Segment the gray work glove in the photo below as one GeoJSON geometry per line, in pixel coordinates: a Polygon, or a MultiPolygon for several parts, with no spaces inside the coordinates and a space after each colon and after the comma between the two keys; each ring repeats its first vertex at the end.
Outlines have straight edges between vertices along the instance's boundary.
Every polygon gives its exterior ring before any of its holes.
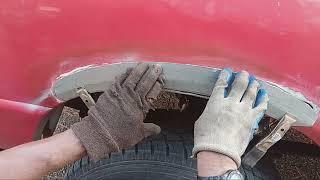
{"type": "Polygon", "coordinates": [[[195,123],[194,128],[194,143],[193,154],[195,157],[197,153],[201,151],[211,151],[223,154],[234,160],[239,167],[241,163],[241,158],[252,137],[254,129],[258,127],[258,123],[263,116],[267,108],[268,100],[268,96],[264,90],[259,90],[259,83],[253,78],[249,78],[249,75],[245,70],[237,74],[231,87],[229,94],[227,96],[227,88],[232,78],[232,72],[228,69],[222,70],[216,83],[206,107],[203,113],[195,123]]]}
{"type": "Polygon", "coordinates": [[[118,152],[122,149],[128,148],[133,146],[146,137],[160,133],[160,127],[152,123],[145,123],[143,122],[149,109],[152,108],[151,101],[156,98],[162,89],[163,85],[163,79],[162,68],[158,65],[139,64],[134,68],[116,79],[111,89],[106,90],[99,98],[94,107],[89,109],[88,116],[78,123],[74,124],[71,128],[84,146],[91,160],[97,161],[112,152],[118,152]]]}

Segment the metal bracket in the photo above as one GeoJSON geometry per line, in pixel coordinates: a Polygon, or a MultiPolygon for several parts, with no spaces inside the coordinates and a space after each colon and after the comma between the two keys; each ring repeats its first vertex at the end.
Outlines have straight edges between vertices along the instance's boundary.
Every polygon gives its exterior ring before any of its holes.
{"type": "Polygon", "coordinates": [[[279,122],[275,128],[274,128],[270,134],[269,134],[252,148],[245,156],[242,161],[243,161],[243,163],[251,167],[255,166],[255,165],[266,153],[268,149],[281,139],[290,128],[295,121],[296,123],[296,119],[286,114],[279,122]]]}
{"type": "Polygon", "coordinates": [[[89,109],[96,104],[95,103],[95,102],[91,95],[90,95],[86,89],[82,88],[81,88],[77,90],[77,93],[82,100],[88,108],[89,109]]]}

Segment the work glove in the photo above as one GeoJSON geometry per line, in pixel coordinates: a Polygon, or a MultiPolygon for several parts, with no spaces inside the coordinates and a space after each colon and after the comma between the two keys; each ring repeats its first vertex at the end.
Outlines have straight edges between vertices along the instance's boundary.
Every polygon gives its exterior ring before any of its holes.
{"type": "Polygon", "coordinates": [[[161,65],[150,65],[142,63],[138,65],[133,69],[129,69],[126,73],[119,77],[117,77],[111,88],[106,90],[99,98],[94,106],[88,111],[88,116],[78,123],[75,123],[71,128],[77,137],[78,137],[85,148],[89,156],[93,161],[97,161],[112,152],[118,152],[122,149],[125,149],[133,146],[146,137],[160,133],[160,127],[152,123],[144,123],[143,121],[152,106],[152,102],[159,94],[163,87],[163,75],[161,65]]]}
{"type": "Polygon", "coordinates": [[[259,89],[259,83],[245,71],[236,74],[234,78],[231,69],[224,69],[221,72],[216,82],[209,100],[203,113],[195,123],[194,128],[194,141],[193,156],[196,156],[197,153],[201,151],[211,151],[226,155],[233,159],[239,168],[241,162],[241,158],[253,135],[254,129],[258,128],[258,124],[267,108],[268,100],[268,96],[265,90],[259,89]],[[234,80],[231,87],[232,78],[234,80]]]}

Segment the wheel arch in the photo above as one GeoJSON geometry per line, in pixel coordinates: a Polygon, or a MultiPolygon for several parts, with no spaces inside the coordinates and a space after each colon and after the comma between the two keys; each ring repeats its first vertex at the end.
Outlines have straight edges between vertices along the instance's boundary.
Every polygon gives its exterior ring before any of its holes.
{"type": "MultiPolygon", "coordinates": [[[[306,134],[311,138],[315,140],[319,139],[320,135],[318,119],[319,115],[319,108],[316,103],[308,100],[301,94],[290,89],[274,83],[257,78],[260,83],[262,88],[266,89],[269,95],[270,99],[269,105],[266,114],[272,118],[279,119],[286,114],[290,114],[298,119],[294,126],[302,127],[302,132],[306,134]]],[[[110,87],[115,77],[124,72],[129,67],[136,65],[136,62],[122,62],[124,63],[105,64],[94,66],[90,66],[78,68],[70,72],[59,76],[52,86],[52,95],[60,101],[67,102],[78,97],[76,92],[78,88],[85,88],[91,93],[103,92],[106,88],[110,87]]],[[[165,90],[167,91],[185,94],[204,98],[208,98],[210,96],[212,89],[220,71],[220,69],[216,68],[199,66],[195,65],[158,62],[163,67],[166,80],[165,90]]]]}

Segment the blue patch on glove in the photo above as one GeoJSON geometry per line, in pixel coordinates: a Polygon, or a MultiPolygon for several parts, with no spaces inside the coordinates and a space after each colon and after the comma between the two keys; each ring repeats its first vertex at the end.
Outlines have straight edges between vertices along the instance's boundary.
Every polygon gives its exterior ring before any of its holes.
{"type": "Polygon", "coordinates": [[[228,87],[225,88],[224,97],[227,97],[229,92],[231,88],[231,86],[235,78],[235,74],[232,70],[231,68],[224,68],[226,69],[222,69],[227,72],[228,72],[227,83],[228,83],[228,87]]]}
{"type": "MultiPolygon", "coordinates": [[[[267,94],[266,90],[262,89],[260,89],[257,94],[256,101],[254,107],[256,107],[265,99],[267,94]]],[[[254,134],[256,134],[256,131],[259,127],[259,125],[258,125],[263,117],[265,112],[262,112],[257,119],[254,124],[252,128],[252,132],[250,140],[251,139],[252,139],[254,134]]]]}
{"type": "Polygon", "coordinates": [[[257,107],[260,103],[261,105],[262,100],[263,102],[264,100],[265,99],[267,94],[266,90],[262,89],[261,88],[258,92],[256,99],[256,101],[254,107],[257,107]]]}
{"type": "Polygon", "coordinates": [[[249,87],[251,85],[254,80],[256,80],[255,76],[251,75],[249,77],[249,87]]]}
{"type": "MultiPolygon", "coordinates": [[[[229,93],[232,86],[232,84],[235,78],[239,73],[237,73],[233,72],[231,68],[225,68],[224,71],[228,72],[227,83],[228,83],[228,87],[226,87],[224,93],[224,97],[227,97],[229,93]]],[[[266,97],[267,93],[266,90],[262,89],[260,89],[257,94],[256,101],[253,108],[257,107],[266,97]]],[[[259,116],[256,120],[252,128],[252,132],[250,137],[250,141],[252,139],[254,134],[255,134],[257,129],[259,128],[259,124],[264,115],[264,112],[259,115],[259,116]]],[[[250,86],[254,80],[256,80],[255,76],[251,75],[249,77],[249,85],[247,86],[250,86]]]]}

